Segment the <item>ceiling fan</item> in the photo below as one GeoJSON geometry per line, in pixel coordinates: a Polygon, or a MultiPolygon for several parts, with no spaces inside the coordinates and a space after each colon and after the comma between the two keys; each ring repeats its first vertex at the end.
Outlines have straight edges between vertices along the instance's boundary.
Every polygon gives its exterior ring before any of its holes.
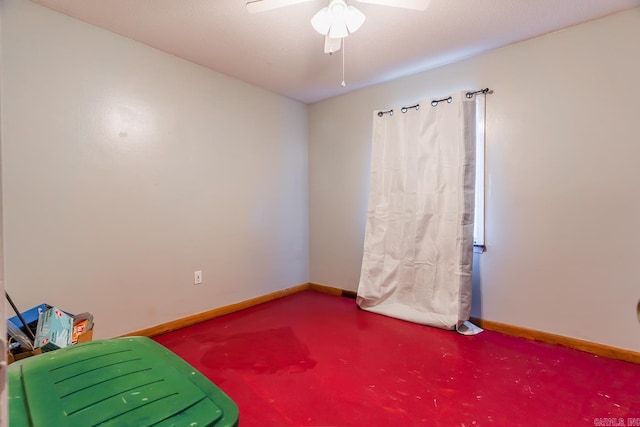
{"type": "MultiPolygon", "coordinates": [[[[360,28],[366,19],[365,15],[353,6],[347,5],[345,0],[330,0],[328,5],[315,14],[311,20],[312,26],[321,34],[325,35],[325,53],[331,54],[337,51],[342,47],[343,39],[360,28]]],[[[312,0],[251,0],[246,3],[247,10],[252,13],[262,12],[300,3],[307,2],[312,0]]],[[[431,0],[357,0],[358,2],[417,10],[426,10],[431,0]]]]}

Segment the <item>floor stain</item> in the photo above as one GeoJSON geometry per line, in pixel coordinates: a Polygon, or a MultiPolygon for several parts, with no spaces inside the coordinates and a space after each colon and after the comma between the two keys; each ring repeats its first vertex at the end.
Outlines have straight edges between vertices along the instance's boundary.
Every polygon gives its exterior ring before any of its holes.
{"type": "Polygon", "coordinates": [[[220,337],[213,337],[206,339],[206,350],[202,356],[201,363],[209,368],[224,369],[249,370],[259,374],[292,373],[303,372],[313,368],[317,364],[310,356],[309,348],[298,339],[289,327],[279,328],[220,337]]]}

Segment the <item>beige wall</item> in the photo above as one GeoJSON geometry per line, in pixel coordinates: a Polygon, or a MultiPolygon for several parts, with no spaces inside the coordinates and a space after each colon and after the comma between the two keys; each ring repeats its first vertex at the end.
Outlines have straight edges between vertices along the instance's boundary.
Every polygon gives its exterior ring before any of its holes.
{"type": "Polygon", "coordinates": [[[637,45],[640,38],[640,7],[620,14],[513,45],[457,63],[311,105],[309,114],[310,200],[310,281],[353,290],[357,289],[362,250],[367,199],[372,111],[470,88],[489,87],[495,92],[487,97],[487,253],[475,256],[474,315],[492,320],[640,351],[640,332],[635,312],[640,292],[636,254],[640,231],[635,220],[640,217],[640,199],[637,187],[640,182],[640,141],[637,124],[640,113],[640,57],[637,45]]]}
{"type": "Polygon", "coordinates": [[[71,312],[91,311],[96,318],[95,338],[111,337],[303,283],[308,281],[307,107],[301,103],[270,93],[41,7],[25,0],[2,0],[2,129],[6,286],[16,303],[25,308],[47,301],[71,312]],[[204,284],[193,286],[193,271],[202,269],[204,284]]]}

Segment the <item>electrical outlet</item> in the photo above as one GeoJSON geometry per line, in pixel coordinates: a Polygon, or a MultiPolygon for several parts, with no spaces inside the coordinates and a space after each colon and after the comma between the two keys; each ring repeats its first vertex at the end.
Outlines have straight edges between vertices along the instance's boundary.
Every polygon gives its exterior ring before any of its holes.
{"type": "Polygon", "coordinates": [[[202,271],[195,271],[194,274],[194,283],[195,285],[203,283],[202,282],[202,271]]]}

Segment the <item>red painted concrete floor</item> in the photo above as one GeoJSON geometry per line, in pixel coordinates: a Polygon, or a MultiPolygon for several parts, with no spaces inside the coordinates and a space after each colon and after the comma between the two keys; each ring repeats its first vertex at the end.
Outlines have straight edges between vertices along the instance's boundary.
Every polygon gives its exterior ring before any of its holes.
{"type": "Polygon", "coordinates": [[[157,337],[157,341],[181,356],[225,391],[240,407],[240,426],[467,426],[523,426],[640,425],[640,365],[599,357],[578,351],[487,331],[471,337],[390,318],[358,310],[354,300],[307,291],[157,337]]]}

